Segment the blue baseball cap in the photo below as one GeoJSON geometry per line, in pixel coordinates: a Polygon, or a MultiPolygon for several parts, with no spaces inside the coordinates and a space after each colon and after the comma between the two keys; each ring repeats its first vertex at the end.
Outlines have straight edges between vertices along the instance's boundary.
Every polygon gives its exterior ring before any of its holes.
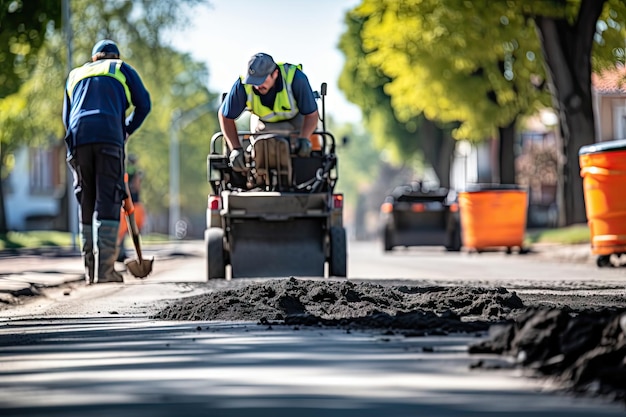
{"type": "Polygon", "coordinates": [[[119,56],[120,54],[118,47],[114,41],[107,39],[103,39],[105,40],[101,40],[95,44],[92,50],[92,56],[93,56],[100,52],[108,53],[112,53],[119,56]]]}
{"type": "Polygon", "coordinates": [[[252,56],[248,64],[248,68],[243,83],[258,86],[263,84],[268,75],[272,73],[276,67],[276,64],[270,55],[263,53],[258,53],[252,56]]]}

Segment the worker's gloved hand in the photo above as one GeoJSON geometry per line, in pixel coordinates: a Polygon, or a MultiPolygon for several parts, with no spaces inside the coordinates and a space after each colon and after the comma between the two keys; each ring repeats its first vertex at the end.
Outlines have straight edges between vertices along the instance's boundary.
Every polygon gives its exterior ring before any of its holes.
{"type": "Polygon", "coordinates": [[[229,156],[230,165],[235,172],[243,172],[246,168],[243,148],[239,147],[232,150],[229,156]]]}
{"type": "Polygon", "coordinates": [[[307,138],[297,138],[296,143],[295,150],[296,154],[300,157],[309,157],[311,153],[312,149],[312,145],[311,141],[307,138]]]}

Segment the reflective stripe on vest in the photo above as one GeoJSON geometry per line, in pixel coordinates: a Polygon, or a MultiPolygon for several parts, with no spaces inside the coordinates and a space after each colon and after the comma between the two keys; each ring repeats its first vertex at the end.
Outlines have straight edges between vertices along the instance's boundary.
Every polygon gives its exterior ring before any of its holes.
{"type": "Polygon", "coordinates": [[[66,92],[71,99],[72,93],[78,82],[89,77],[104,76],[109,76],[114,78],[122,84],[129,106],[133,106],[130,91],[126,82],[126,78],[121,71],[122,60],[114,59],[106,59],[88,63],[71,71],[68,77],[66,92]]]}
{"type": "Polygon", "coordinates": [[[280,63],[278,66],[281,72],[283,84],[283,89],[276,94],[273,108],[267,107],[261,103],[261,99],[259,95],[254,93],[252,85],[244,84],[247,95],[246,105],[249,110],[256,115],[264,122],[277,122],[291,119],[296,116],[299,112],[292,90],[292,84],[297,69],[301,69],[301,65],[296,65],[280,63]]]}

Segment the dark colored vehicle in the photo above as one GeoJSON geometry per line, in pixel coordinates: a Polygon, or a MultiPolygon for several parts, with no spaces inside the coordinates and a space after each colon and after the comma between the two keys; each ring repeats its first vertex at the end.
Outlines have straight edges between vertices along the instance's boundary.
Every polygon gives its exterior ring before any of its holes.
{"type": "Polygon", "coordinates": [[[390,251],[397,246],[443,246],[449,251],[459,251],[462,245],[461,238],[458,204],[455,200],[450,198],[451,192],[447,188],[429,189],[423,188],[422,183],[416,183],[396,187],[391,194],[386,197],[381,207],[382,233],[383,247],[384,251],[390,251]]]}
{"type": "Polygon", "coordinates": [[[323,102],[320,116],[322,128],[314,133],[320,144],[319,149],[313,151],[310,157],[300,157],[294,154],[289,138],[271,134],[256,135],[253,139],[250,132],[239,133],[240,139],[246,152],[247,170],[242,173],[234,172],[229,165],[224,138],[221,131],[212,136],[207,163],[208,178],[211,188],[208,200],[205,240],[207,251],[207,279],[226,279],[226,270],[229,266],[231,277],[309,276],[347,277],[347,251],[346,232],[343,226],[343,195],[333,193],[338,178],[334,136],[325,130],[324,97],[326,93],[326,83],[316,95],[323,102]]]}

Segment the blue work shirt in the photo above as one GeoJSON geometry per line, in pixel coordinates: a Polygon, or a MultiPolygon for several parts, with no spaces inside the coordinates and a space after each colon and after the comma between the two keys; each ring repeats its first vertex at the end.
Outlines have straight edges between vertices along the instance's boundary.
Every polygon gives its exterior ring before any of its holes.
{"type": "MultiPolygon", "coordinates": [[[[298,69],[295,73],[292,85],[292,91],[299,110],[299,114],[308,115],[318,110],[314,95],[308,79],[302,71],[298,69]]],[[[247,95],[243,83],[239,77],[225,98],[221,106],[222,114],[227,118],[236,120],[246,108],[247,95]]],[[[260,96],[262,104],[267,107],[273,108],[277,92],[282,91],[283,87],[282,76],[279,71],[275,84],[265,95],[261,95],[254,89],[254,93],[260,96]]]]}
{"type": "Polygon", "coordinates": [[[69,150],[81,145],[99,143],[109,143],[123,147],[126,139],[126,134],[131,134],[141,126],[151,109],[151,101],[150,96],[137,72],[128,64],[122,63],[120,70],[125,77],[132,103],[135,107],[133,112],[126,119],[126,111],[130,105],[126,96],[124,87],[120,81],[110,76],[94,76],[85,78],[79,81],[71,93],[71,99],[66,91],[63,109],[63,121],[66,131],[66,140],[69,150]]]}

